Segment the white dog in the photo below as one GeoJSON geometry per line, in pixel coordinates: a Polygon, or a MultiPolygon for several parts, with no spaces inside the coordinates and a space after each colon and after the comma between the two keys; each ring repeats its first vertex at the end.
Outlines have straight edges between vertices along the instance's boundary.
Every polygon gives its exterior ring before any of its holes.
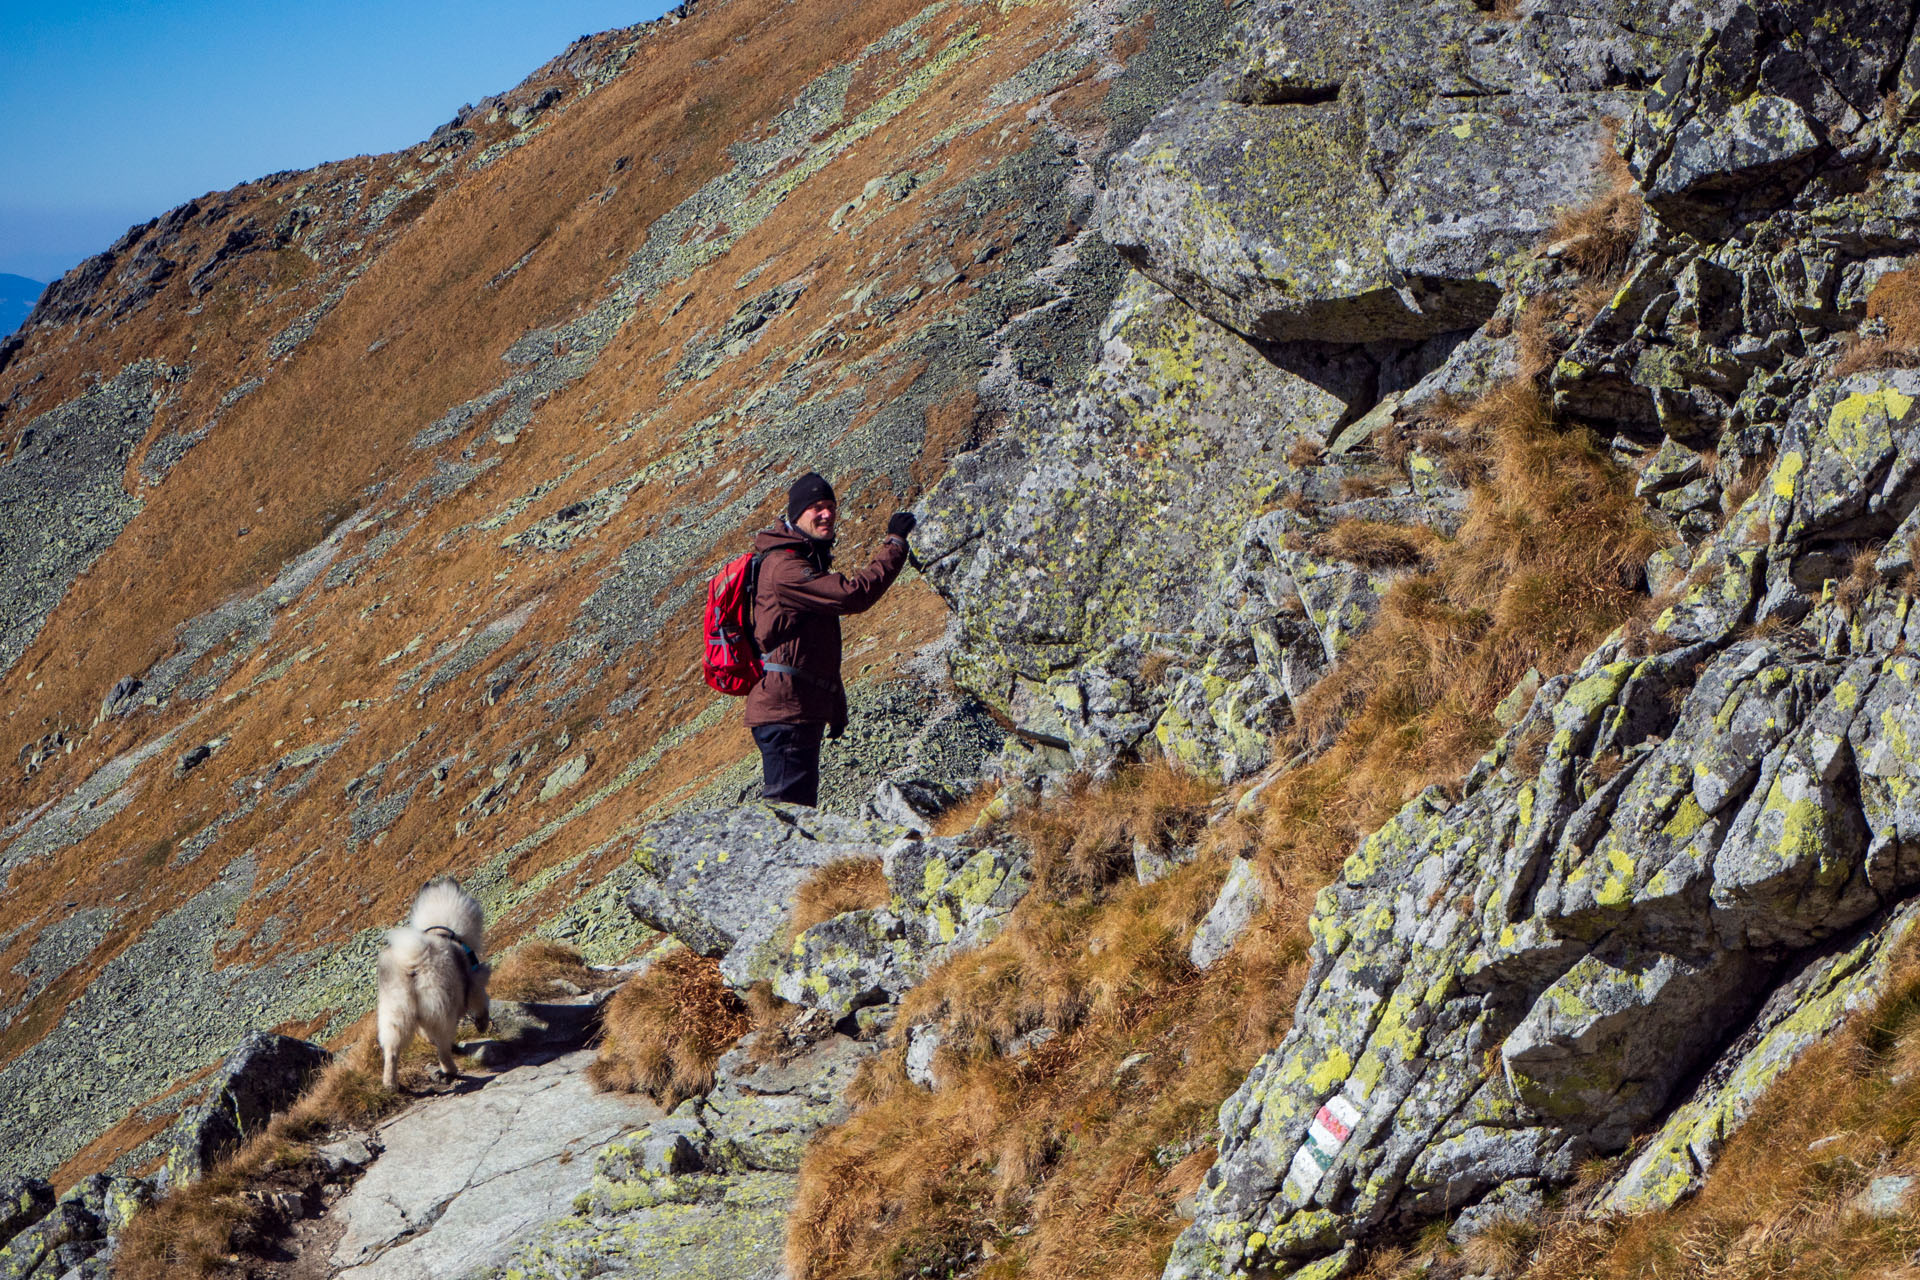
{"type": "Polygon", "coordinates": [[[482,906],[451,877],[437,876],[422,888],[413,904],[409,923],[392,930],[378,960],[377,1037],[383,1052],[383,1083],[387,1089],[398,1089],[398,1058],[418,1029],[435,1047],[439,1062],[438,1078],[450,1079],[458,1074],[452,1054],[456,1031],[463,1013],[471,1016],[477,1030],[484,1035],[489,1028],[489,967],[483,962],[484,926],[482,906]]]}

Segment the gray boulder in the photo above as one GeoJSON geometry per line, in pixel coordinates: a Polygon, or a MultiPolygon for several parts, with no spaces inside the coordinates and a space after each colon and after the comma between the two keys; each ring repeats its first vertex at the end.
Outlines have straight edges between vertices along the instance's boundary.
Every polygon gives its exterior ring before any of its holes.
{"type": "Polygon", "coordinates": [[[674,936],[694,951],[719,958],[726,981],[740,988],[773,975],[782,958],[777,941],[798,885],[814,870],[836,860],[877,856],[906,833],[899,827],[784,806],[752,805],[678,815],[649,826],[640,838],[633,857],[642,874],[627,896],[627,906],[640,921],[674,936]]]}
{"type": "Polygon", "coordinates": [[[0,1249],[0,1280],[24,1280],[38,1272],[50,1275],[59,1275],[98,1252],[105,1244],[101,1221],[76,1200],[61,1201],[36,1222],[19,1232],[0,1249]],[[65,1265],[49,1266],[57,1260],[64,1261],[65,1265]]]}
{"type": "Polygon", "coordinates": [[[1196,929],[1189,948],[1189,957],[1195,967],[1202,970],[1209,969],[1233,947],[1264,903],[1264,896],[1257,871],[1250,860],[1236,857],[1214,904],[1196,929]]]}
{"type": "Polygon", "coordinates": [[[1541,3],[1512,20],[1490,22],[1472,9],[1406,0],[1312,0],[1251,5],[1238,34],[1237,59],[1164,111],[1118,159],[1101,206],[1102,234],[1137,268],[1219,322],[1261,341],[1410,341],[1475,326],[1490,317],[1513,268],[1549,226],[1556,207],[1582,204],[1592,192],[1596,157],[1612,120],[1625,120],[1636,100],[1618,86],[1654,75],[1700,29],[1701,11],[1691,4],[1616,0],[1579,9],[1541,3]]]}
{"type": "Polygon", "coordinates": [[[275,1111],[284,1109],[298,1097],[313,1074],[330,1062],[332,1054],[316,1043],[254,1030],[227,1056],[208,1083],[206,1096],[176,1121],[171,1132],[166,1167],[171,1186],[180,1186],[203,1177],[220,1159],[265,1125],[275,1111]]]}
{"type": "Polygon", "coordinates": [[[895,1003],[921,972],[903,920],[884,908],[847,912],[813,926],[796,937],[773,982],[774,993],[784,1000],[824,1010],[835,1023],[852,1029],[851,1017],[857,1011],[874,1005],[895,1003]]]}
{"type": "Polygon", "coordinates": [[[878,1046],[835,1034],[803,1049],[798,1055],[783,1062],[754,1062],[751,1044],[735,1047],[716,1067],[717,1088],[701,1104],[701,1117],[713,1135],[714,1148],[729,1168],[745,1171],[796,1172],[814,1133],[845,1121],[852,1111],[843,1095],[859,1066],[878,1046]]]}
{"type": "Polygon", "coordinates": [[[54,1205],[56,1197],[52,1186],[43,1179],[28,1177],[13,1177],[0,1182],[0,1244],[4,1242],[43,1217],[54,1205]]]}

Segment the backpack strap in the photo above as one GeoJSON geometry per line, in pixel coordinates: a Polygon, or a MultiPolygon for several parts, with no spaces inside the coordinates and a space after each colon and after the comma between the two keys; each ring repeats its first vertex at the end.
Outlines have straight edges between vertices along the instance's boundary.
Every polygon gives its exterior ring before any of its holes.
{"type": "Polygon", "coordinates": [[[744,606],[744,634],[748,646],[757,657],[760,651],[756,634],[755,619],[758,585],[762,563],[768,551],[754,552],[745,571],[743,588],[744,606]]]}
{"type": "Polygon", "coordinates": [[[762,669],[769,673],[779,673],[830,692],[836,692],[843,687],[842,681],[828,681],[818,676],[789,665],[769,662],[765,662],[762,669]]]}

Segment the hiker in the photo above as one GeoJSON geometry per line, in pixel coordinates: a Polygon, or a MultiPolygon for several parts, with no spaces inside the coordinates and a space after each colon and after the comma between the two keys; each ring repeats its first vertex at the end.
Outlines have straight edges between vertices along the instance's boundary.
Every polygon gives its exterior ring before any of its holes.
{"type": "Polygon", "coordinates": [[[822,735],[837,739],[845,728],[849,710],[840,674],[841,646],[840,615],[863,612],[877,602],[896,578],[907,558],[907,538],[917,523],[911,512],[898,512],[890,518],[881,550],[869,567],[849,576],[830,571],[838,508],[833,489],[821,475],[809,471],[790,487],[785,520],[756,534],[754,550],[761,555],[753,613],[754,638],[764,664],[765,677],[746,695],[745,719],[763,756],[763,798],[812,807],[817,804],[822,735]]]}

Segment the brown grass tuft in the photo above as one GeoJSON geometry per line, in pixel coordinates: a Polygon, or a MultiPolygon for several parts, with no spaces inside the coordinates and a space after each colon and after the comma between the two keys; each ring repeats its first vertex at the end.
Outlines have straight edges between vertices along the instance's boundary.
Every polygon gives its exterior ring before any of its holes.
{"type": "Polygon", "coordinates": [[[983,784],[940,814],[933,822],[933,834],[939,836],[954,836],[970,829],[980,821],[982,815],[1001,793],[1001,785],[996,781],[983,784]]]}
{"type": "Polygon", "coordinates": [[[1770,449],[1763,453],[1740,460],[1739,474],[1723,488],[1720,503],[1722,525],[1756,493],[1775,461],[1775,452],[1770,449]]]}
{"type": "Polygon", "coordinates": [[[1516,1217],[1498,1219],[1468,1241],[1461,1251],[1463,1260],[1471,1271],[1503,1280],[1512,1280],[1527,1262],[1540,1239],[1541,1230],[1538,1224],[1516,1217]]]}
{"type": "Polygon", "coordinates": [[[796,892],[790,925],[790,934],[796,936],[816,924],[848,912],[885,906],[891,898],[881,859],[871,857],[836,860],[816,869],[803,880],[796,892]]]}
{"type": "Polygon", "coordinates": [[[488,990],[494,998],[521,1001],[554,1000],[612,986],[621,980],[617,973],[596,969],[586,964],[579,949],[566,944],[536,938],[524,941],[506,953],[494,967],[488,990]]]}
{"type": "Polygon", "coordinates": [[[316,1076],[298,1101],[200,1181],[175,1190],[128,1223],[115,1258],[113,1274],[119,1280],[176,1280],[247,1269],[241,1255],[269,1245],[289,1225],[278,1221],[265,1200],[248,1192],[276,1188],[301,1190],[319,1179],[310,1140],[338,1128],[369,1125],[403,1101],[380,1087],[379,1051],[369,1018],[361,1020],[333,1062],[316,1076]]]}
{"type": "Polygon", "coordinates": [[[646,1093],[668,1110],[686,1098],[702,1095],[712,1089],[715,1063],[753,1024],[747,1006],[721,979],[718,961],[678,947],[655,960],[645,972],[627,982],[607,1003],[604,1016],[604,1035],[597,1058],[588,1068],[590,1080],[601,1090],[646,1093]]]}
{"type": "Polygon", "coordinates": [[[1057,899],[1097,893],[1131,871],[1135,842],[1160,850],[1192,842],[1205,822],[1205,807],[1218,792],[1213,783],[1158,762],[1097,784],[1080,775],[1068,781],[1060,802],[1016,811],[1010,822],[1011,829],[1034,847],[1033,877],[1036,890],[1057,899]]]}
{"type": "Polygon", "coordinates": [[[1884,542],[1871,542],[1858,547],[1852,556],[1846,575],[1839,580],[1835,589],[1835,603],[1849,617],[1881,582],[1881,576],[1875,566],[1884,549],[1884,542]]]}
{"type": "Polygon", "coordinates": [[[1287,463],[1294,468],[1303,468],[1316,465],[1323,461],[1325,454],[1325,446],[1317,437],[1303,435],[1296,437],[1287,454],[1287,463]]]}
{"type": "Polygon", "coordinates": [[[1854,334],[1828,375],[1836,379],[1861,371],[1920,367],[1920,270],[1910,268],[1886,273],[1875,284],[1867,298],[1867,320],[1880,331],[1873,335],[1854,334]]]}
{"type": "Polygon", "coordinates": [[[1347,501],[1384,496],[1390,492],[1392,484],[1399,477],[1386,469],[1374,469],[1366,472],[1351,474],[1342,477],[1338,489],[1341,500],[1347,501]]]}
{"type": "Polygon", "coordinates": [[[1167,673],[1178,659],[1179,655],[1167,650],[1156,650],[1148,654],[1142,661],[1139,670],[1139,681],[1146,688],[1158,688],[1163,686],[1167,673]]]}
{"type": "Polygon", "coordinates": [[[1618,120],[1609,120],[1599,159],[1601,191],[1587,204],[1559,212],[1548,237],[1551,242],[1562,245],[1562,258],[1584,276],[1604,280],[1617,276],[1627,263],[1640,226],[1644,204],[1629,167],[1617,148],[1618,120]]]}
{"type": "Polygon", "coordinates": [[[1406,526],[1360,519],[1346,519],[1314,538],[1310,546],[1317,554],[1371,568],[1409,567],[1423,562],[1438,539],[1426,526],[1406,526]]]}

